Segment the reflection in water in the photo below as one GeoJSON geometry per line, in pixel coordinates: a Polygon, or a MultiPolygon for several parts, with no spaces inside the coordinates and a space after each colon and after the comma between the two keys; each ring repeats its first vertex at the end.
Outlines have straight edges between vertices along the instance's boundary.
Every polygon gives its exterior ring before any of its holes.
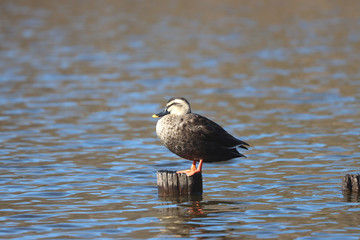
{"type": "Polygon", "coordinates": [[[182,195],[184,196],[179,196],[163,197],[159,196],[159,199],[165,202],[170,202],[178,204],[187,202],[196,201],[201,201],[203,200],[203,196],[201,195],[182,195]]]}
{"type": "Polygon", "coordinates": [[[202,196],[198,195],[192,196],[191,194],[186,196],[172,197],[159,197],[162,202],[159,218],[166,228],[163,233],[164,234],[170,236],[176,236],[187,237],[191,235],[191,231],[196,227],[191,224],[187,224],[192,218],[197,217],[205,217],[203,209],[201,204],[202,196]]]}
{"type": "Polygon", "coordinates": [[[345,202],[360,202],[360,197],[359,192],[343,191],[342,190],[343,196],[343,198],[345,202]]]}
{"type": "Polygon", "coordinates": [[[87,1],[38,1],[0,1],[1,30],[0,39],[0,193],[1,202],[0,221],[0,238],[66,239],[70,238],[111,239],[172,238],[179,235],[184,238],[275,239],[306,239],[310,238],[357,239],[360,233],[360,209],[357,194],[341,194],[341,179],[346,173],[359,172],[360,101],[359,60],[360,44],[359,1],[276,1],[209,0],[205,1],[163,1],[156,5],[151,1],[87,1]],[[241,136],[253,147],[246,158],[205,165],[203,171],[204,198],[162,199],[157,197],[156,171],[160,169],[181,170],[190,163],[166,151],[155,136],[155,122],[151,117],[170,96],[184,96],[191,102],[193,110],[214,120],[236,136],[241,136]]]}
{"type": "Polygon", "coordinates": [[[224,237],[228,235],[228,227],[226,226],[227,220],[223,220],[214,216],[219,215],[224,215],[228,212],[231,212],[235,210],[244,212],[246,208],[245,208],[243,203],[232,201],[202,201],[202,196],[189,196],[187,197],[177,197],[167,198],[163,197],[159,199],[163,202],[160,211],[161,215],[159,217],[166,227],[163,234],[170,236],[185,237],[191,236],[195,232],[203,236],[224,237]]]}

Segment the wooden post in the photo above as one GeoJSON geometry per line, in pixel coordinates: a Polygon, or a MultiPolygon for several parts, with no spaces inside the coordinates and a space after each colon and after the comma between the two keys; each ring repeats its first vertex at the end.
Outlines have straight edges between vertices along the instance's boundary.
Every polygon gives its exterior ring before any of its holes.
{"type": "Polygon", "coordinates": [[[201,195],[203,191],[202,180],[202,173],[197,173],[192,176],[188,176],[184,173],[176,173],[176,171],[160,170],[157,171],[157,175],[158,195],[162,197],[169,196],[174,196],[197,195],[201,195]]]}
{"type": "Polygon", "coordinates": [[[347,174],[343,177],[342,182],[342,190],[345,191],[355,192],[359,192],[360,186],[359,187],[360,179],[360,174],[347,174]]]}

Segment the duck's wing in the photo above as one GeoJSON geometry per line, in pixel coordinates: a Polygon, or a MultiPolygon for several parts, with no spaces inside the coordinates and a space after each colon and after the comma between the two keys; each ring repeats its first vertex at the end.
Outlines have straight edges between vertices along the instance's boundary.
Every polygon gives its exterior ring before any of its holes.
{"type": "Polygon", "coordinates": [[[245,142],[234,137],[225,130],[219,125],[213,121],[209,119],[198,114],[191,114],[191,120],[192,124],[189,124],[191,132],[203,138],[207,141],[215,142],[225,148],[232,148],[239,147],[243,148],[247,150],[247,146],[251,146],[245,142]]]}

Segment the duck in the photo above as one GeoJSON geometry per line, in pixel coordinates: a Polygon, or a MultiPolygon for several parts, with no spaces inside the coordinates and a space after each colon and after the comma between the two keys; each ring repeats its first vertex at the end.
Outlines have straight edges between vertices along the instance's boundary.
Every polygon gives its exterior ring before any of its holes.
{"type": "Polygon", "coordinates": [[[189,176],[202,172],[202,166],[204,162],[215,162],[224,161],[240,157],[247,157],[238,151],[240,148],[248,151],[249,144],[236,138],[223,129],[220,125],[209,119],[196,113],[192,113],[190,103],[183,97],[173,97],[167,102],[163,111],[152,115],[153,118],[159,118],[156,125],[156,133],[161,142],[172,152],[182,158],[193,161],[190,169],[178,171],[176,173],[184,173],[189,176]],[[195,166],[199,162],[198,167],[195,166]]]}

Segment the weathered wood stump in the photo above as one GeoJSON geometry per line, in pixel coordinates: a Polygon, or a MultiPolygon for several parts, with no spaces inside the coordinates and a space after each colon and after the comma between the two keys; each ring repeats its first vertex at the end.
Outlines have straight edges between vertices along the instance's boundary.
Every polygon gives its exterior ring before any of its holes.
{"type": "Polygon", "coordinates": [[[343,177],[342,182],[342,190],[345,191],[355,192],[359,192],[360,186],[359,187],[360,179],[360,174],[347,174],[343,177]]]}
{"type": "Polygon", "coordinates": [[[184,173],[176,173],[176,171],[160,170],[157,171],[157,175],[158,195],[162,197],[171,196],[199,195],[201,195],[203,191],[202,178],[202,173],[197,173],[192,176],[188,176],[184,173]]]}

